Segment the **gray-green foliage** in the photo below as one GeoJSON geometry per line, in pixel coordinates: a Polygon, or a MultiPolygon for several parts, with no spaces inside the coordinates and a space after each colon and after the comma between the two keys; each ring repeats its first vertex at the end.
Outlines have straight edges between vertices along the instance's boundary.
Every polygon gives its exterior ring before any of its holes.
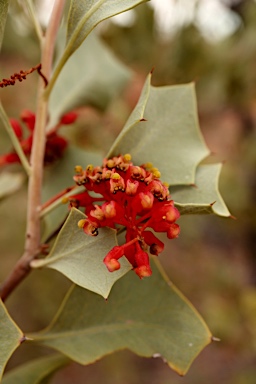
{"type": "Polygon", "coordinates": [[[19,346],[22,340],[23,336],[22,332],[14,322],[7,311],[6,307],[4,305],[0,299],[0,347],[1,345],[0,352],[0,382],[2,377],[4,369],[10,357],[18,346],[19,346]]]}
{"type": "Polygon", "coordinates": [[[176,86],[154,87],[150,85],[151,76],[148,76],[146,81],[139,101],[122,131],[114,143],[108,154],[108,157],[122,153],[131,153],[132,157],[134,163],[139,164],[150,162],[161,171],[161,179],[173,185],[185,184],[187,185],[195,183],[195,173],[197,165],[210,153],[204,142],[199,129],[197,113],[196,98],[193,84],[176,86]]]}
{"type": "Polygon", "coordinates": [[[14,369],[9,371],[4,377],[1,384],[13,384],[17,383],[22,384],[46,384],[55,371],[59,369],[70,362],[68,358],[62,355],[54,354],[46,357],[35,359],[14,369]]]}
{"type": "Polygon", "coordinates": [[[0,3],[0,50],[1,48],[3,38],[5,25],[7,17],[8,10],[9,0],[1,0],[0,3]]]}
{"type": "Polygon", "coordinates": [[[126,11],[148,0],[124,0],[120,1],[112,0],[93,0],[89,1],[71,0],[67,23],[67,37],[65,49],[57,65],[50,82],[47,88],[46,93],[50,92],[60,72],[68,59],[82,43],[92,30],[102,21],[115,15],[126,11]]]}
{"type": "Polygon", "coordinates": [[[202,319],[191,305],[167,278],[163,276],[153,264],[153,276],[142,281],[136,276],[134,272],[130,272],[116,283],[107,302],[99,296],[77,286],[73,287],[66,297],[58,313],[48,328],[41,332],[30,336],[34,341],[46,346],[51,347],[63,353],[72,359],[82,364],[89,364],[109,353],[122,349],[127,348],[141,356],[147,357],[160,356],[176,371],[181,374],[185,374],[193,360],[198,354],[211,340],[211,334],[202,319]]]}
{"type": "Polygon", "coordinates": [[[220,216],[229,217],[230,213],[225,204],[220,194],[218,186],[220,172],[221,170],[222,164],[208,164],[198,166],[195,179],[195,184],[190,186],[183,185],[181,186],[173,186],[171,189],[171,194],[176,203],[176,205],[181,214],[193,214],[214,213],[220,216]]]}
{"type": "Polygon", "coordinates": [[[50,119],[48,126],[51,127],[58,123],[60,117],[66,112],[82,106],[91,105],[104,110],[112,99],[118,95],[131,76],[131,72],[119,61],[95,34],[91,34],[83,43],[79,49],[70,57],[59,76],[51,94],[49,107],[50,119]]]}
{"type": "Polygon", "coordinates": [[[114,283],[131,269],[130,264],[125,257],[120,260],[121,268],[114,273],[109,273],[103,262],[104,257],[113,247],[117,245],[116,235],[116,231],[109,228],[102,228],[97,237],[86,236],[83,231],[77,226],[78,221],[86,217],[83,213],[73,208],[69,216],[61,230],[51,252],[47,258],[40,260],[35,260],[31,263],[33,267],[46,267],[55,269],[62,273],[79,286],[99,294],[107,298],[114,283]]]}
{"type": "Polygon", "coordinates": [[[0,200],[5,197],[6,197],[20,189],[20,188],[24,182],[24,176],[21,172],[17,173],[4,172],[0,174],[0,200]]]}

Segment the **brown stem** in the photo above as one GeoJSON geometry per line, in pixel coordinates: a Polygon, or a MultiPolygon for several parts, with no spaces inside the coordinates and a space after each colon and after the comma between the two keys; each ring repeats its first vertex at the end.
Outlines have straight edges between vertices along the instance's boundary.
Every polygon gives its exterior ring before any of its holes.
{"type": "MultiPolygon", "coordinates": [[[[32,149],[30,161],[31,161],[31,175],[29,179],[28,192],[27,226],[26,233],[25,249],[24,253],[0,288],[0,296],[4,301],[20,282],[27,276],[31,269],[30,262],[37,256],[40,251],[40,217],[41,195],[43,172],[43,165],[45,146],[45,131],[47,119],[48,105],[48,101],[44,98],[43,93],[45,85],[44,81],[40,77],[38,88],[36,115],[36,123],[34,133],[32,149]]],[[[56,0],[53,9],[50,22],[46,32],[42,47],[42,68],[44,72],[44,76],[48,79],[51,75],[52,61],[55,41],[62,14],[65,0],[56,0]]]]}

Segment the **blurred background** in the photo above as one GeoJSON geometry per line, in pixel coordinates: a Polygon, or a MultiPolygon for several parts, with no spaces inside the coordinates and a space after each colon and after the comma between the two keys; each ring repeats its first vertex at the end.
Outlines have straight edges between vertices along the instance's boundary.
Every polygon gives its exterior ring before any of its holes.
{"type": "MultiPolygon", "coordinates": [[[[256,378],[256,145],[256,2],[252,0],[153,0],[103,23],[97,28],[97,32],[120,60],[133,71],[132,77],[118,97],[110,101],[104,111],[88,105],[79,110],[79,117],[72,134],[66,128],[65,134],[80,147],[97,149],[105,153],[121,129],[138,98],[146,76],[154,68],[153,85],[179,84],[194,81],[196,85],[200,125],[213,159],[224,163],[220,184],[220,190],[235,220],[211,216],[183,216],[180,220],[182,231],[181,236],[169,245],[161,256],[161,260],[174,284],[184,293],[203,316],[214,336],[221,340],[207,347],[194,362],[186,377],[181,378],[159,359],[143,359],[127,351],[115,353],[88,367],[72,364],[54,376],[51,383],[151,384],[216,384],[255,384],[256,378]]],[[[55,271],[34,271],[7,301],[8,310],[23,330],[32,331],[41,329],[47,325],[55,313],[69,285],[68,281],[55,271]]],[[[8,20],[1,57],[1,79],[21,69],[28,69],[39,62],[39,53],[35,36],[27,16],[22,13],[22,2],[12,1],[10,10],[12,17],[8,20]]],[[[0,233],[1,255],[0,281],[5,277],[21,254],[24,240],[26,205],[26,186],[18,193],[0,202],[1,229],[0,233]]],[[[1,98],[9,116],[18,118],[23,109],[34,110],[37,75],[32,73],[26,82],[1,90],[1,98]]],[[[15,354],[8,365],[8,369],[31,358],[44,355],[49,351],[24,345],[15,354]]],[[[42,23],[46,25],[52,1],[37,1],[36,4],[42,23]]],[[[4,153],[11,146],[5,132],[0,130],[0,152],[4,153]]]]}

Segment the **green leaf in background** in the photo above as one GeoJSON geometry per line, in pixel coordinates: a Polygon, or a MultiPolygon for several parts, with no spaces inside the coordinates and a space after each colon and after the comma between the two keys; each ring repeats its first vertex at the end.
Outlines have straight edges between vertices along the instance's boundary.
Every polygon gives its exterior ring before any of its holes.
{"type": "Polygon", "coordinates": [[[4,369],[9,359],[15,350],[20,344],[24,336],[22,332],[14,322],[8,313],[2,301],[0,299],[0,325],[1,323],[0,332],[0,382],[2,377],[4,369]]]}
{"type": "Polygon", "coordinates": [[[195,357],[201,352],[203,348],[211,342],[211,335],[203,320],[192,306],[173,285],[166,277],[161,275],[157,268],[153,265],[153,273],[151,277],[141,280],[132,271],[116,283],[107,302],[88,291],[76,286],[71,289],[56,316],[48,328],[36,334],[30,335],[34,341],[46,346],[51,347],[65,354],[72,359],[82,364],[88,364],[93,362],[107,354],[123,349],[128,349],[141,356],[148,357],[162,357],[169,365],[173,369],[182,375],[186,373],[195,357]]]}
{"type": "Polygon", "coordinates": [[[44,382],[48,379],[59,369],[70,362],[70,359],[64,356],[57,354],[59,355],[54,355],[36,359],[31,361],[16,368],[12,370],[7,372],[3,377],[2,384],[40,384],[44,382]]]}
{"type": "Polygon", "coordinates": [[[137,165],[150,162],[160,170],[162,180],[172,185],[185,184],[193,184],[195,181],[195,173],[197,165],[210,153],[204,142],[199,127],[197,113],[196,97],[193,84],[174,86],[154,87],[150,85],[150,81],[151,75],[147,79],[139,101],[120,134],[114,143],[107,156],[110,157],[120,154],[129,153],[132,155],[132,161],[137,165]]]}
{"type": "Polygon", "coordinates": [[[108,228],[101,228],[98,236],[92,237],[85,234],[82,229],[78,227],[78,221],[85,218],[85,215],[73,207],[67,220],[61,230],[57,238],[54,246],[51,252],[47,258],[42,260],[36,260],[31,263],[31,266],[36,268],[41,267],[46,267],[58,270],[79,286],[101,295],[106,299],[114,283],[128,272],[132,267],[124,256],[121,260],[121,268],[114,273],[110,273],[103,262],[104,257],[113,247],[117,245],[116,235],[116,231],[108,228]]]}
{"type": "Polygon", "coordinates": [[[112,99],[118,95],[130,78],[131,73],[111,52],[95,34],[91,34],[70,59],[65,66],[59,76],[50,97],[50,102],[49,106],[50,112],[50,121],[48,127],[50,128],[58,123],[59,119],[64,113],[81,106],[92,105],[98,108],[104,109],[112,99]]]}
{"type": "MultiPolygon", "coordinates": [[[[42,194],[43,196],[43,201],[46,202],[61,191],[68,187],[76,185],[73,180],[74,172],[74,167],[77,165],[81,165],[84,169],[88,164],[99,165],[102,163],[102,155],[96,152],[88,151],[82,149],[71,145],[69,145],[63,157],[56,163],[45,169],[44,176],[44,181],[42,194]]],[[[53,232],[62,224],[68,213],[68,208],[66,204],[62,204],[49,213],[43,220],[43,237],[42,241],[44,242],[51,233],[53,232]]]]}
{"type": "Polygon", "coordinates": [[[195,184],[194,186],[175,186],[171,188],[171,195],[173,200],[177,203],[176,205],[181,214],[187,214],[214,213],[221,216],[227,217],[231,216],[219,192],[218,185],[219,177],[222,165],[223,164],[209,164],[205,165],[201,165],[197,168],[195,184]]]}
{"type": "Polygon", "coordinates": [[[2,42],[4,33],[5,25],[7,17],[8,11],[9,0],[1,0],[0,3],[0,50],[1,48],[2,42]]]}
{"type": "Polygon", "coordinates": [[[20,189],[24,182],[25,178],[24,174],[22,173],[10,173],[4,172],[0,174],[0,200],[10,195],[20,189]]]}
{"type": "Polygon", "coordinates": [[[66,62],[72,54],[82,43],[89,34],[100,22],[113,16],[126,11],[148,0],[124,0],[120,1],[112,0],[93,0],[89,1],[71,0],[70,8],[68,17],[67,38],[66,47],[61,58],[60,59],[46,90],[46,94],[49,94],[59,74],[66,62]]]}

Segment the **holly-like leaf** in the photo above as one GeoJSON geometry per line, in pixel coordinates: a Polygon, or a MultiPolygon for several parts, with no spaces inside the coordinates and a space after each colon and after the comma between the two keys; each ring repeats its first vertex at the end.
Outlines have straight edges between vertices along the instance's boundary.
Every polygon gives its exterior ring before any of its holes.
{"type": "Polygon", "coordinates": [[[10,195],[20,189],[24,182],[25,178],[24,174],[22,173],[10,173],[4,172],[0,174],[0,200],[10,195]]]}
{"type": "MultiPolygon", "coordinates": [[[[74,174],[74,167],[77,165],[81,165],[84,169],[89,164],[100,165],[102,162],[102,155],[96,152],[86,151],[74,146],[69,145],[62,159],[50,167],[47,168],[44,173],[44,182],[42,196],[43,194],[43,201],[46,202],[61,191],[70,186],[74,186],[73,176],[74,174]]],[[[44,218],[43,237],[42,241],[45,241],[49,235],[55,231],[64,221],[68,213],[68,209],[67,205],[62,204],[48,214],[44,218]]]]}
{"type": "Polygon", "coordinates": [[[2,377],[4,369],[9,359],[15,350],[20,344],[23,338],[23,333],[14,322],[8,313],[4,305],[0,299],[0,325],[1,323],[0,332],[0,347],[1,345],[0,352],[0,382],[2,377]]]}
{"type": "Polygon", "coordinates": [[[136,276],[134,272],[130,272],[116,283],[107,302],[103,301],[100,297],[78,287],[74,286],[67,295],[58,313],[47,329],[31,336],[35,341],[62,352],[72,359],[82,364],[89,364],[109,353],[126,348],[141,356],[148,357],[162,357],[169,365],[173,369],[182,375],[186,373],[193,360],[211,340],[211,334],[200,316],[192,306],[166,277],[162,276],[154,264],[152,277],[141,280],[136,276]]]}
{"type": "Polygon", "coordinates": [[[50,128],[58,123],[59,119],[64,113],[81,106],[88,105],[92,105],[98,108],[104,109],[108,104],[123,88],[129,79],[131,73],[111,52],[95,34],[91,34],[65,65],[57,80],[54,88],[51,94],[49,107],[50,109],[50,121],[48,127],[50,128]]]}
{"type": "Polygon", "coordinates": [[[214,213],[220,216],[229,217],[231,216],[229,211],[224,202],[219,192],[218,185],[219,177],[222,165],[223,164],[208,164],[206,165],[201,165],[197,168],[196,175],[195,185],[191,186],[175,186],[171,188],[171,195],[175,202],[181,214],[189,214],[214,213]]]}
{"type": "Polygon", "coordinates": [[[7,17],[8,12],[9,0],[1,0],[0,3],[0,50],[1,48],[2,42],[4,33],[5,25],[7,17]]]}
{"type": "Polygon", "coordinates": [[[130,153],[134,163],[139,165],[148,162],[152,162],[155,167],[159,168],[161,175],[161,179],[172,185],[186,184],[187,185],[195,182],[195,173],[197,165],[210,153],[205,144],[199,129],[195,92],[193,84],[174,86],[154,87],[150,85],[150,80],[151,76],[148,76],[138,103],[128,120],[122,131],[114,143],[107,156],[110,157],[123,153],[130,153]]]}
{"type": "Polygon", "coordinates": [[[95,237],[90,236],[85,234],[82,229],[78,227],[78,221],[85,218],[85,215],[73,207],[67,220],[61,230],[57,238],[54,246],[51,252],[47,258],[42,260],[35,260],[31,264],[33,268],[44,267],[55,269],[62,273],[75,283],[80,286],[94,292],[107,298],[114,283],[128,272],[132,267],[124,256],[121,260],[121,268],[115,273],[110,273],[103,262],[104,257],[113,247],[117,245],[116,235],[116,231],[108,228],[103,228],[99,231],[99,235],[95,237]]]}
{"type": "Polygon", "coordinates": [[[89,1],[71,0],[67,24],[68,25],[66,47],[57,65],[46,91],[49,94],[60,72],[68,59],[82,43],[89,34],[100,22],[113,16],[126,11],[148,0],[124,0],[120,1],[112,0],[93,0],[89,1]]]}
{"type": "Polygon", "coordinates": [[[5,374],[2,381],[2,384],[12,384],[16,383],[23,384],[39,384],[44,383],[59,369],[70,362],[70,359],[62,355],[54,355],[36,359],[31,361],[28,363],[21,365],[5,374]]]}

